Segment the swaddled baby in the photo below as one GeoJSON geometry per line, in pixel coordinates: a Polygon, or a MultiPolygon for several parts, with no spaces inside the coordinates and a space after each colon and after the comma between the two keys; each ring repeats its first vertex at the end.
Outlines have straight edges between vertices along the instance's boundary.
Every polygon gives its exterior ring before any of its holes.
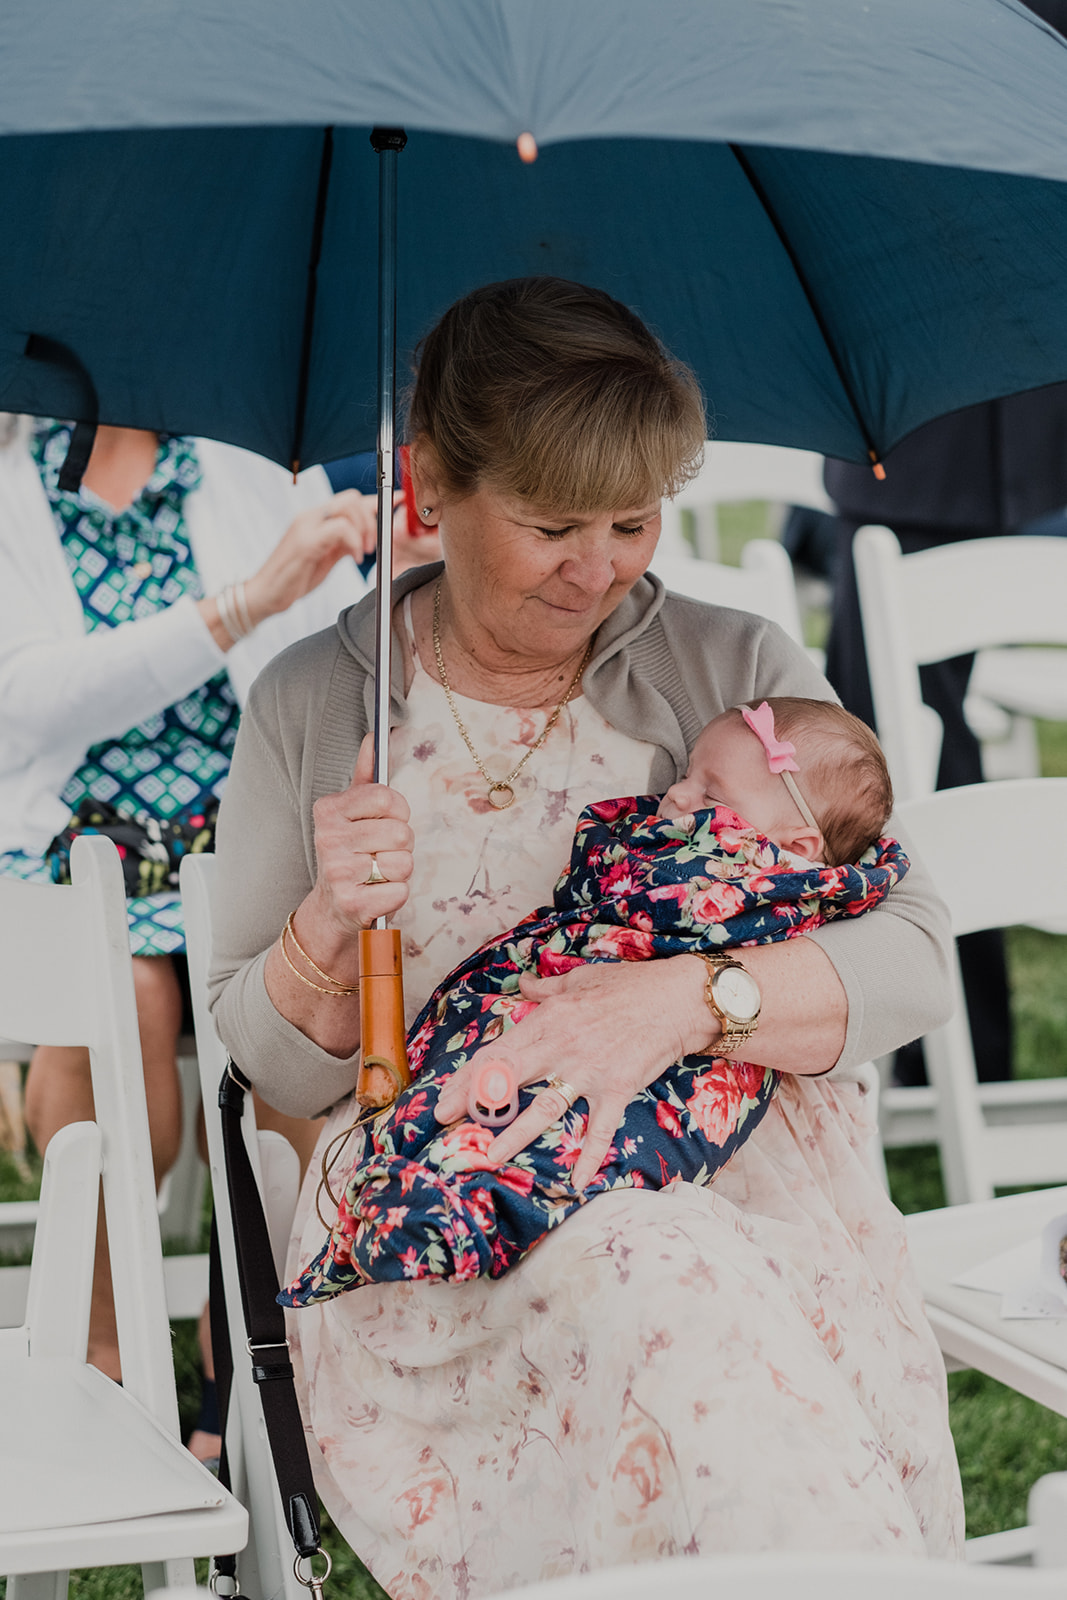
{"type": "Polygon", "coordinates": [[[858,915],[879,903],[909,867],[898,843],[880,837],[892,807],[892,788],[880,746],[868,728],[834,703],[781,698],[724,712],[705,727],[693,747],[687,775],[661,796],[604,801],[579,816],[570,862],[546,906],[470,956],[433,992],[408,1037],[412,1082],[372,1123],[347,1174],[335,1224],[318,1255],[280,1297],[283,1305],[303,1306],[364,1283],[404,1278],[500,1276],[578,1207],[599,1193],[622,1186],[662,1187],[676,1180],[707,1184],[759,1124],[778,1086],[777,1072],[714,1053],[685,1055],[632,1100],[596,1178],[578,1193],[569,1178],[586,1130],[586,1106],[560,1075],[521,1087],[507,1054],[506,1031],[534,1006],[518,992],[522,972],[546,977],[585,963],[694,953],[709,964],[709,999],[724,1031],[714,1043],[734,1055],[758,1026],[759,994],[753,978],[727,950],[798,936],[831,918],[858,915]],[[487,1155],[504,1109],[492,1087],[512,1073],[510,1115],[539,1095],[553,1095],[560,1114],[554,1124],[504,1166],[493,1166],[487,1155]],[[475,1055],[473,1118],[441,1127],[433,1114],[443,1084],[475,1055]]]}

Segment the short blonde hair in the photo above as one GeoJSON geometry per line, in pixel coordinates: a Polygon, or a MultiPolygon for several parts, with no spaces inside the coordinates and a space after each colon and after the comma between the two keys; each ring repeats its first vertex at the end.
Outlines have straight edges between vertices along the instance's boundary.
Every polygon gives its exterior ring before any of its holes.
{"type": "Polygon", "coordinates": [[[453,305],[421,344],[408,418],[408,437],[431,443],[447,489],[463,495],[484,486],[559,513],[638,507],[674,493],[697,472],[702,458],[706,426],[703,402],[693,373],[664,350],[635,314],[602,291],[551,276],[508,280],[479,288],[453,305]]]}
{"type": "Polygon", "coordinates": [[[795,744],[799,766],[798,785],[820,823],[828,865],[856,862],[882,834],[893,808],[893,790],[885,758],[876,736],[866,724],[836,703],[782,695],[769,699],[777,735],[795,744]]]}

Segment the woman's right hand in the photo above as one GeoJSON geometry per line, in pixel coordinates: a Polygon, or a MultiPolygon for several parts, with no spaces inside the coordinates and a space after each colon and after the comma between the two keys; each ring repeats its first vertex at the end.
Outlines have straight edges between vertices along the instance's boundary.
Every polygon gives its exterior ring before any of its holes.
{"type": "Polygon", "coordinates": [[[350,938],[380,917],[394,915],[407,901],[413,865],[414,835],[410,826],[408,803],[398,791],[373,781],[373,736],[369,732],[363,740],[350,785],[346,790],[319,798],[313,809],[318,874],[314,888],[301,909],[299,922],[327,925],[337,936],[350,938]],[[387,882],[371,884],[365,882],[372,869],[372,855],[387,882]]]}

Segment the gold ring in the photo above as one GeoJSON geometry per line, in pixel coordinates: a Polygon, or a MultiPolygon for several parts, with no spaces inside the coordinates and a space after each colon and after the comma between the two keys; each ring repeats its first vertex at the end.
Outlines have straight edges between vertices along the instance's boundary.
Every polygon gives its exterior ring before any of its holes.
{"type": "Polygon", "coordinates": [[[559,1093],[565,1103],[565,1108],[569,1110],[580,1096],[580,1092],[557,1074],[551,1074],[545,1080],[547,1087],[559,1093]]]}
{"type": "Polygon", "coordinates": [[[365,885],[372,885],[381,884],[389,881],[385,875],[381,872],[375,854],[371,853],[369,858],[371,863],[369,875],[363,880],[365,885]]]}

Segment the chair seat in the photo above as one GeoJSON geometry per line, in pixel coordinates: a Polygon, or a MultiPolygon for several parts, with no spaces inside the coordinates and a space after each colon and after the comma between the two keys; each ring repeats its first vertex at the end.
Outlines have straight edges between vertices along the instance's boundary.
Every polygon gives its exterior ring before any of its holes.
{"type": "Polygon", "coordinates": [[[1037,1237],[1050,1218],[1067,1211],[1067,1186],[916,1214],[906,1219],[911,1254],[934,1331],[944,1353],[1009,1384],[1015,1389],[1067,1417],[1067,1320],[1001,1319],[999,1294],[956,1286],[952,1279],[1013,1246],[1037,1237]]]}
{"type": "Polygon", "coordinates": [[[247,1532],[247,1513],[218,1483],[135,1399],[96,1370],[74,1359],[29,1357],[0,1363],[0,1527],[7,1573],[20,1573],[121,1562],[157,1561],[206,1552],[227,1553],[243,1546],[247,1532]],[[18,1453],[6,1454],[4,1439],[19,1440],[18,1453]]]}

